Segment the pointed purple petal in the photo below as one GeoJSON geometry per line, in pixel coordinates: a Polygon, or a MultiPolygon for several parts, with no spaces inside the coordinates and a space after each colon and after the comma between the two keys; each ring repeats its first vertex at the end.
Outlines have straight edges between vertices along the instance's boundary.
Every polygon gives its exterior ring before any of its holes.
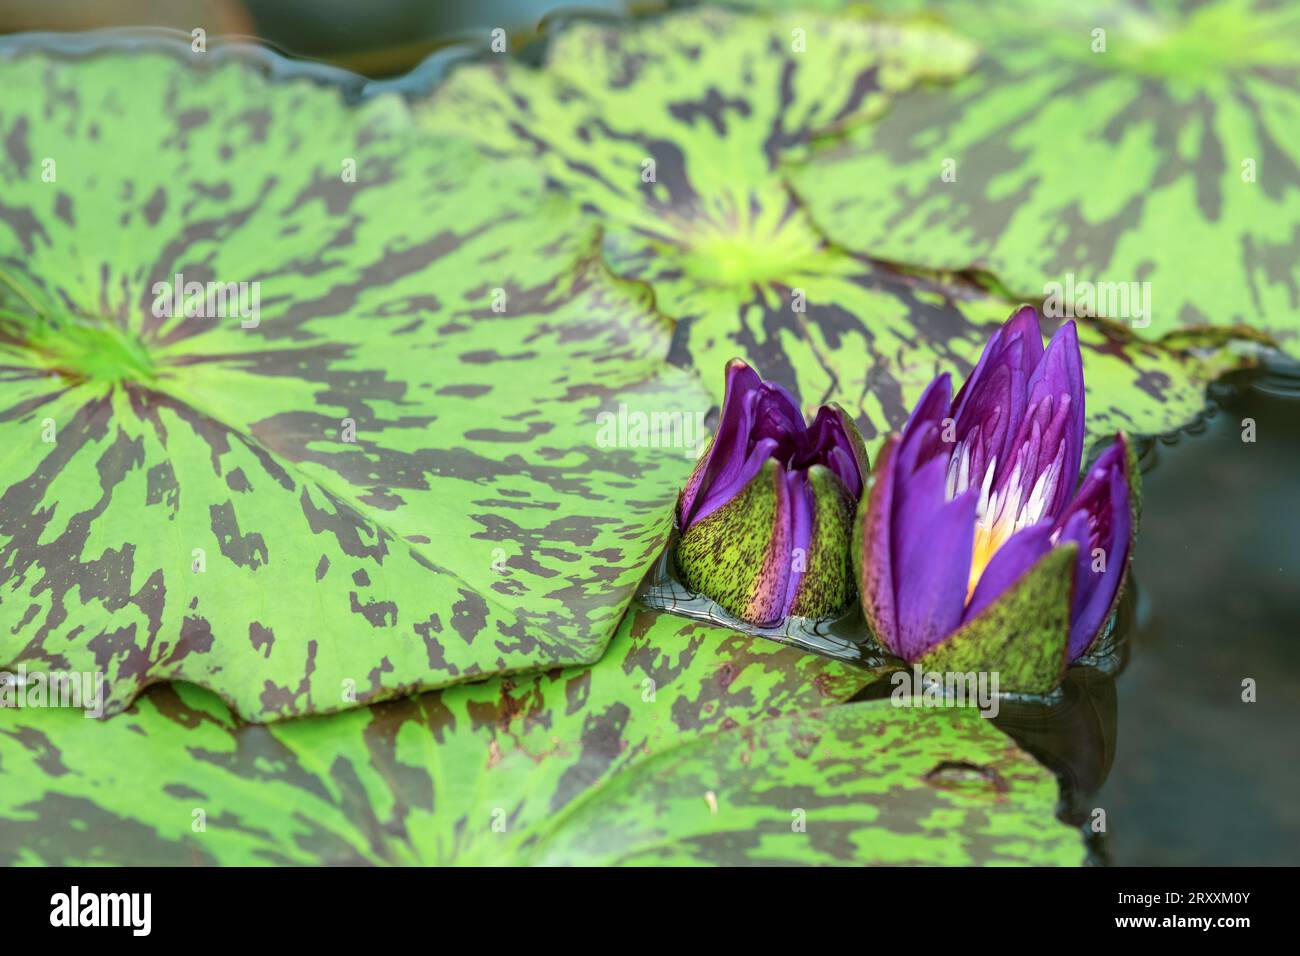
{"type": "Polygon", "coordinates": [[[1005,461],[1010,442],[1017,432],[1030,377],[1043,356],[1043,344],[1036,311],[1027,305],[1018,310],[994,334],[986,345],[976,366],[953,401],[953,416],[958,423],[959,438],[981,420],[987,419],[995,408],[999,409],[1000,427],[994,436],[984,429],[989,456],[1005,461]]]}
{"type": "Polygon", "coordinates": [[[1035,309],[1029,305],[1018,310],[990,337],[974,369],[953,402],[954,410],[960,415],[973,392],[979,389],[986,371],[1003,360],[1005,353],[1014,342],[1021,342],[1020,349],[1015,356],[1018,361],[1018,369],[1026,379],[1039,363],[1043,352],[1042,338],[1035,309]]]}
{"type": "MultiPolygon", "coordinates": [[[[1007,365],[1000,364],[986,372],[979,390],[967,393],[968,399],[963,409],[955,417],[955,444],[953,455],[958,460],[966,459],[967,484],[958,487],[959,492],[972,484],[979,486],[991,461],[1001,464],[1005,461],[1010,438],[1015,433],[1023,407],[1025,378],[1007,365]]],[[[1018,342],[1011,351],[1019,352],[1020,347],[1018,342]]]]}
{"type": "Polygon", "coordinates": [[[778,457],[784,459],[799,452],[804,442],[807,428],[798,405],[788,391],[776,383],[762,382],[758,389],[755,403],[753,424],[749,436],[751,442],[771,438],[777,441],[779,450],[778,457]]]}
{"type": "Polygon", "coordinates": [[[1085,409],[1085,402],[1081,356],[1075,323],[1071,321],[1061,326],[1054,335],[1029,381],[1027,403],[1031,409],[1048,396],[1052,397],[1052,418],[1042,424],[1045,441],[1040,454],[1039,470],[1056,457],[1063,443],[1062,476],[1047,504],[1045,515],[1059,516],[1072,496],[1082,462],[1085,409]]]}
{"type": "Polygon", "coordinates": [[[950,417],[951,397],[951,376],[945,372],[930,383],[918,401],[902,431],[897,454],[897,467],[899,476],[904,479],[937,455],[941,455],[946,459],[952,453],[952,444],[942,441],[944,419],[950,417]]]}
{"type": "Polygon", "coordinates": [[[809,450],[806,462],[799,462],[800,466],[805,467],[815,464],[825,464],[841,480],[855,499],[861,497],[863,482],[852,441],[846,433],[842,413],[836,408],[821,406],[818,411],[809,430],[809,450]]]}
{"type": "Polygon", "coordinates": [[[766,438],[756,443],[743,461],[732,458],[724,472],[718,475],[702,494],[696,499],[694,513],[686,527],[690,527],[702,520],[736,496],[761,469],[765,461],[772,457],[777,445],[776,439],[766,438]]]}
{"type": "Polygon", "coordinates": [[[761,382],[757,373],[741,360],[734,359],[726,366],[726,380],[723,404],[718,428],[714,439],[705,455],[696,466],[680,495],[678,513],[678,525],[683,531],[698,520],[695,510],[696,501],[703,490],[707,490],[722,472],[737,469],[744,464],[748,450],[753,418],[753,397],[761,382]]]}
{"type": "Polygon", "coordinates": [[[1029,381],[1026,407],[1016,435],[1010,444],[1008,459],[999,464],[993,486],[1000,512],[1005,505],[1022,525],[1058,518],[1068,503],[1077,482],[1082,449],[1083,423],[1081,361],[1073,322],[1057,331],[1029,381]]]}
{"type": "Polygon", "coordinates": [[[960,624],[972,559],[977,492],[973,489],[945,503],[946,458],[937,458],[924,465],[907,483],[896,485],[893,519],[897,628],[895,652],[910,662],[940,642],[960,624]]]}
{"type": "Polygon", "coordinates": [[[857,464],[851,452],[837,446],[831,449],[824,457],[824,463],[836,476],[850,493],[855,500],[861,497],[862,483],[857,464]]]}
{"type": "Polygon", "coordinates": [[[1072,660],[1087,650],[1104,624],[1112,606],[1127,563],[1132,526],[1127,469],[1127,446],[1121,435],[1090,469],[1076,496],[1059,522],[1061,541],[1073,540],[1079,543],[1079,556],[1076,574],[1069,652],[1072,660]],[[1104,570],[1094,570],[1094,562],[1104,558],[1104,570]],[[1094,558],[1095,549],[1100,549],[1100,554],[1094,558]]]}
{"type": "Polygon", "coordinates": [[[993,488],[1002,513],[1004,507],[1012,509],[1018,523],[1024,525],[1056,519],[1063,504],[1054,508],[1054,501],[1066,500],[1077,479],[1078,466],[1067,463],[1070,453],[1065,433],[1071,416],[1069,395],[1045,395],[1029,409],[1022,420],[1020,434],[1013,445],[1010,459],[999,470],[993,488]]]}

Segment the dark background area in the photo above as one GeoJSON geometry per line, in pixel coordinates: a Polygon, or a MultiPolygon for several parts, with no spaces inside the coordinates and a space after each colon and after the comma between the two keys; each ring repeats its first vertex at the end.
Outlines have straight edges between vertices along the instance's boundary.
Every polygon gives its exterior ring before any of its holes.
{"type": "Polygon", "coordinates": [[[1300,732],[1300,396],[1300,370],[1290,365],[1258,376],[1247,387],[1219,386],[1210,389],[1219,407],[1206,418],[1204,427],[1171,443],[1156,443],[1144,476],[1144,515],[1135,555],[1138,602],[1127,665],[1116,681],[1118,716],[1114,765],[1091,805],[1108,809],[1107,859],[1114,864],[1300,864],[1300,760],[1296,759],[1300,732]],[[1243,679],[1256,681],[1257,702],[1242,702],[1243,679]],[[1255,419],[1256,442],[1242,441],[1244,418],[1255,419]]]}
{"type": "Polygon", "coordinates": [[[0,34],[27,31],[77,31],[101,28],[139,26],[168,27],[188,33],[197,26],[205,29],[209,38],[225,35],[254,37],[288,54],[329,63],[373,77],[387,77],[405,72],[436,51],[461,44],[468,47],[488,46],[493,28],[505,29],[512,49],[534,40],[548,20],[571,15],[617,16],[666,8],[667,2],[615,0],[587,0],[566,3],[561,0],[95,0],[0,0],[0,34]]]}

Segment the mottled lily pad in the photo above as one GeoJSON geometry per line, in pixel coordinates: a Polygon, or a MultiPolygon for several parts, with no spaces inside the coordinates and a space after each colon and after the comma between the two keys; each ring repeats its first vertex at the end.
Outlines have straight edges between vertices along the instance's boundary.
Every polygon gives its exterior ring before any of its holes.
{"type": "Polygon", "coordinates": [[[598,227],[543,190],[539,171],[526,162],[492,161],[457,139],[415,133],[404,100],[390,95],[348,105],[337,87],[303,79],[273,82],[251,64],[187,53],[101,51],[75,59],[18,51],[0,61],[0,477],[0,666],[104,672],[111,714],[149,684],[181,678],[211,688],[251,720],[324,711],[492,674],[596,660],[670,527],[673,497],[693,464],[693,450],[601,434],[600,413],[694,417],[709,405],[695,377],[665,364],[672,329],[643,288],[613,278],[600,261],[598,227]],[[245,283],[247,314],[169,316],[155,293],[178,273],[188,282],[245,283]]]}
{"type": "MultiPolygon", "coordinates": [[[[966,276],[918,271],[847,253],[829,242],[786,185],[782,168],[821,139],[866,126],[905,88],[919,81],[952,80],[969,64],[971,48],[934,27],[901,27],[797,13],[770,19],[701,9],[618,29],[579,22],[554,36],[540,70],[504,59],[458,68],[418,113],[426,128],[465,134],[496,155],[530,158],[544,168],[554,190],[577,200],[603,228],[603,255],[617,274],[649,284],[662,311],[676,320],[672,357],[681,366],[694,366],[721,401],[721,368],[736,355],[793,390],[806,407],[836,401],[852,412],[874,454],[887,432],[899,428],[925,385],[941,370],[965,377],[988,336],[1020,303],[1016,298],[992,294],[966,276]],[[803,30],[804,53],[791,49],[796,30],[803,30]]],[[[1099,322],[1081,330],[1089,392],[1089,434],[1107,438],[1121,427],[1135,435],[1165,433],[1188,423],[1203,409],[1205,383],[1249,360],[1219,339],[1156,346],[1140,342],[1121,327],[1099,322]]],[[[879,177],[846,171],[835,187],[849,202],[882,190],[879,177]]]]}
{"type": "Polygon", "coordinates": [[[836,706],[871,681],[871,673],[695,622],[640,609],[630,614],[602,660],[593,667],[500,678],[337,714],[264,725],[244,724],[211,694],[186,684],[154,688],[127,712],[106,722],[87,721],[73,711],[0,710],[0,762],[8,782],[0,791],[0,863],[229,864],[270,863],[903,863],[1082,863],[1084,852],[1079,832],[1054,820],[1057,787],[1053,777],[973,711],[900,710],[885,702],[836,706]]]}
{"type": "Polygon", "coordinates": [[[772,244],[786,210],[771,206],[769,192],[780,189],[779,164],[821,134],[850,128],[885,111],[893,95],[921,81],[951,79],[967,68],[975,56],[975,46],[946,30],[840,20],[803,13],[774,18],[745,16],[706,7],[633,23],[572,22],[549,39],[543,68],[536,69],[504,56],[456,68],[418,111],[426,128],[466,133],[499,154],[537,156],[556,182],[594,211],[610,216],[610,229],[668,243],[677,251],[682,265],[726,275],[729,269],[752,270],[783,263],[794,249],[772,244]]]}
{"type": "Polygon", "coordinates": [[[1084,5],[1067,0],[1014,0],[1008,4],[960,0],[936,6],[919,0],[888,0],[871,6],[894,14],[934,10],[934,19],[979,42],[984,53],[970,74],[948,88],[919,91],[900,98],[880,123],[862,127],[790,173],[801,201],[834,241],[861,253],[942,269],[983,268],[996,274],[1015,295],[1030,298],[1051,294],[1050,282],[1074,290],[1073,301],[1086,305],[1090,282],[1098,313],[1129,321],[1151,338],[1191,326],[1229,326],[1263,334],[1300,356],[1300,149],[1294,134],[1300,119],[1300,10],[1266,0],[1112,0],[1084,5]],[[1149,313],[1120,298],[1123,288],[1098,289],[1100,283],[1147,283],[1149,313]]]}
{"type": "Polygon", "coordinates": [[[543,837],[531,858],[547,864],[726,865],[1081,865],[1086,857],[1078,831],[1055,820],[1052,809],[1058,798],[1055,779],[974,710],[907,711],[882,701],[850,704],[808,714],[794,714],[696,740],[657,755],[620,776],[543,837]]]}

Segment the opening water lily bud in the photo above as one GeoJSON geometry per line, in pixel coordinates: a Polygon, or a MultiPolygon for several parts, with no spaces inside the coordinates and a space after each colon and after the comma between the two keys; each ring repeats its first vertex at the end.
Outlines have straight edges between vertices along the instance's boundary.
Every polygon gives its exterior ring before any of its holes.
{"type": "Polygon", "coordinates": [[[758,626],[771,626],[790,616],[825,618],[846,608],[856,594],[850,556],[852,517],[862,490],[867,454],[853,421],[835,405],[822,406],[809,426],[791,395],[779,385],[762,381],[754,370],[737,358],[728,364],[723,409],[717,432],[679,497],[676,522],[680,535],[674,562],[686,586],[710,598],[736,617],[758,626]]]}
{"type": "Polygon", "coordinates": [[[991,337],[974,371],[954,399],[948,374],[935,378],[918,402],[900,436],[891,439],[878,459],[870,490],[859,511],[854,552],[864,612],[879,641],[894,654],[932,669],[1000,671],[1003,685],[1017,691],[1044,692],[1056,686],[1066,665],[1093,645],[1115,606],[1133,547],[1137,472],[1123,435],[1101,457],[1076,492],[1083,450],[1084,388],[1081,357],[1073,321],[1062,326],[1044,350],[1035,310],[1020,309],[991,337]]]}

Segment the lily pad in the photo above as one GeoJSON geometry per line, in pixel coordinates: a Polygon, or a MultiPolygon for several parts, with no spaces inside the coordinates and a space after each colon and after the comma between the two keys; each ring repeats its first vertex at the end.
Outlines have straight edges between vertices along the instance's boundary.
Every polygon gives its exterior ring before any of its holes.
{"type": "Polygon", "coordinates": [[[694,376],[665,364],[672,330],[643,288],[613,278],[599,260],[599,228],[543,189],[540,172],[525,162],[489,161],[468,143],[414,131],[405,101],[391,94],[349,105],[338,87],[305,79],[274,81],[248,63],[182,52],[93,52],[74,59],[21,50],[0,60],[0,399],[0,665],[105,673],[111,714],[151,683],[185,679],[212,689],[250,720],[325,711],[478,677],[597,660],[665,537],[676,492],[693,465],[693,449],[601,434],[601,413],[690,418],[709,406],[694,376]],[[243,283],[245,313],[222,312],[220,300],[172,312],[158,284],[243,283]]]}
{"type": "Polygon", "coordinates": [[[98,723],[66,710],[0,710],[0,762],[10,783],[0,791],[0,862],[8,864],[349,863],[952,862],[1081,863],[1084,846],[1077,831],[1054,820],[1056,780],[982,718],[969,711],[907,711],[884,702],[836,706],[872,680],[872,673],[705,625],[637,608],[597,665],[468,684],[338,714],[260,725],[245,724],[211,693],[186,684],[154,688],[123,715],[98,723]]]}
{"type": "Polygon", "coordinates": [[[906,28],[799,13],[775,18],[746,16],[707,7],[631,23],[572,22],[550,37],[541,70],[502,56],[455,68],[417,112],[425,128],[464,133],[498,154],[536,156],[561,186],[595,212],[609,216],[611,230],[668,243],[678,251],[682,266],[724,274],[730,269],[753,271],[785,263],[799,248],[769,242],[779,234],[786,210],[772,207],[765,194],[780,189],[779,163],[829,131],[847,129],[882,113],[896,93],[924,80],[950,79],[966,69],[975,56],[975,46],[946,30],[922,26],[906,28]]]}
{"type": "MultiPolygon", "coordinates": [[[[676,320],[672,360],[697,370],[721,402],[724,363],[737,355],[792,390],[806,407],[837,401],[853,414],[873,454],[886,434],[900,427],[925,385],[942,370],[965,377],[990,333],[1019,305],[1019,299],[991,292],[971,277],[899,267],[847,252],[830,242],[788,188],[782,167],[821,139],[866,126],[909,84],[957,78],[970,61],[971,49],[935,27],[901,27],[799,13],[775,18],[698,10],[619,29],[578,22],[553,37],[540,70],[503,59],[458,68],[418,112],[424,127],[464,135],[498,156],[527,157],[543,167],[554,190],[577,200],[603,228],[603,255],[615,273],[650,285],[659,309],[676,320]],[[795,30],[803,30],[804,53],[790,49],[795,30]]],[[[1250,361],[1221,338],[1156,346],[1142,342],[1117,325],[1096,321],[1080,331],[1089,382],[1089,435],[1107,438],[1121,427],[1135,435],[1164,434],[1192,421],[1203,407],[1206,382],[1250,361]]],[[[836,187],[853,202],[881,191],[878,178],[846,173],[836,187]]]]}
{"type": "MultiPolygon", "coordinates": [[[[1028,0],[992,5],[976,0],[956,0],[939,6],[937,19],[983,46],[976,68],[949,88],[917,91],[898,99],[888,115],[788,171],[800,199],[832,240],[858,252],[939,269],[982,268],[996,274],[1017,297],[1038,298],[1058,292],[1085,308],[1090,286],[1096,313],[1127,320],[1151,338],[1189,327],[1224,326],[1261,334],[1300,356],[1300,149],[1293,134],[1300,116],[1300,13],[1292,6],[1259,0],[1114,0],[1085,6],[1065,0],[1028,0]],[[1131,295],[1149,295],[1148,311],[1131,295]]],[[[934,6],[917,0],[889,0],[873,8],[910,14],[934,6]]]]}
{"type": "Polygon", "coordinates": [[[717,865],[1081,865],[1085,858],[1078,831],[1055,820],[1052,810],[1058,799],[1055,780],[988,721],[969,708],[927,713],[898,709],[885,700],[845,705],[809,714],[794,714],[692,741],[654,757],[615,779],[597,798],[582,804],[542,838],[532,858],[545,864],[717,865]]]}

